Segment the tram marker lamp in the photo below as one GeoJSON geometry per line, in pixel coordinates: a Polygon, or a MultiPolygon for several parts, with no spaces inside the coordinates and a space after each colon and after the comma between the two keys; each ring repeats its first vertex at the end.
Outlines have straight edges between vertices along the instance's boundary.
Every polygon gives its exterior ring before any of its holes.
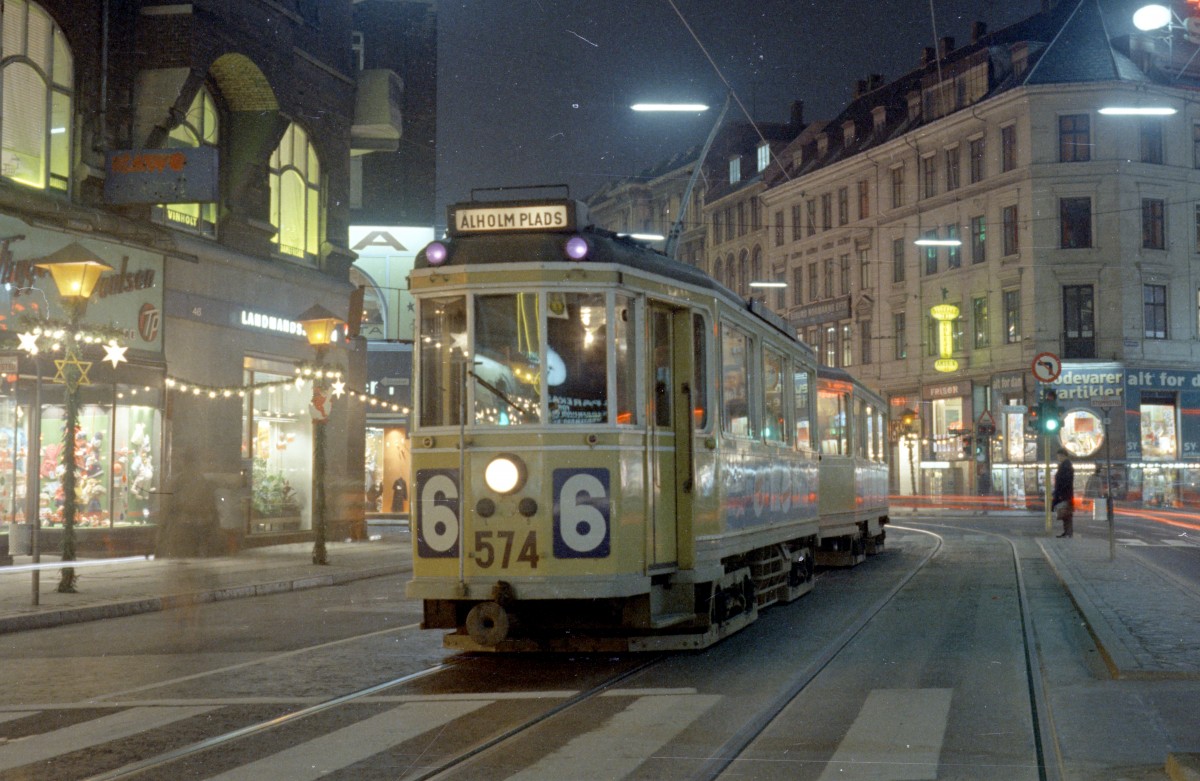
{"type": "Polygon", "coordinates": [[[565,242],[563,250],[565,254],[569,259],[579,261],[585,259],[589,253],[590,247],[586,239],[578,234],[570,238],[565,242]]]}
{"type": "Polygon", "coordinates": [[[438,266],[444,263],[448,256],[448,250],[445,244],[435,241],[426,246],[425,251],[426,261],[432,266],[438,266]]]}

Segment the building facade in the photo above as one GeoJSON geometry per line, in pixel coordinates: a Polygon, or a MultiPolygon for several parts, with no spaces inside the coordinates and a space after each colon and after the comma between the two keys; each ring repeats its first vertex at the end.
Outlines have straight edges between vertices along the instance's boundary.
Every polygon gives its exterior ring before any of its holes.
{"type": "Polygon", "coordinates": [[[125,360],[96,344],[81,347],[88,378],[80,381],[80,425],[74,435],[81,551],[154,549],[177,555],[213,554],[243,546],[313,539],[314,425],[327,427],[325,483],[331,538],[360,536],[364,532],[361,481],[363,408],[340,391],[365,385],[365,349],[359,341],[340,338],[321,355],[314,352],[296,318],[316,304],[346,319],[350,315],[349,172],[358,83],[351,63],[351,4],[260,0],[187,3],[7,0],[3,7],[0,202],[5,290],[0,295],[6,376],[0,407],[0,458],[6,477],[0,510],[9,522],[39,527],[42,550],[52,550],[62,511],[64,385],[56,381],[54,340],[39,339],[37,355],[27,348],[34,328],[46,332],[65,316],[54,286],[36,262],[75,243],[110,265],[89,305],[80,328],[102,330],[125,360]],[[296,373],[319,362],[341,373],[317,395],[296,373]]]}
{"type": "MultiPolygon", "coordinates": [[[[987,493],[1015,507],[1040,502],[1046,443],[1029,429],[1031,409],[1051,390],[1067,414],[1049,449],[1064,445],[1075,459],[1081,495],[1099,496],[1111,480],[1114,496],[1158,506],[1196,504],[1200,472],[1200,441],[1192,385],[1200,356],[1200,209],[1194,195],[1200,182],[1200,111],[1193,100],[1200,82],[1193,44],[1182,27],[1141,34],[1129,22],[1137,4],[1067,0],[1012,26],[992,33],[977,23],[966,46],[947,38],[924,52],[916,69],[891,81],[873,75],[855,84],[853,99],[837,117],[806,126],[766,169],[743,236],[733,194],[705,193],[705,223],[723,242],[706,248],[709,271],[743,294],[740,264],[788,286],[765,298],[829,364],[846,368],[886,397],[894,431],[892,493],[940,497],[987,493]],[[754,247],[762,246],[762,264],[755,267],[754,247]]],[[[709,157],[710,181],[719,181],[726,161],[709,157]]]]}

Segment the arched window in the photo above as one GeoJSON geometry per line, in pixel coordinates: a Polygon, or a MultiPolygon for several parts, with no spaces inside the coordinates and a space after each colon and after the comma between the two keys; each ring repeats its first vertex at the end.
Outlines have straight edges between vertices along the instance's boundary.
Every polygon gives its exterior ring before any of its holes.
{"type": "Polygon", "coordinates": [[[749,275],[747,251],[742,250],[739,257],[738,266],[738,282],[736,290],[743,298],[747,296],[749,275]]]}
{"type": "Polygon", "coordinates": [[[719,282],[722,280],[722,274],[723,268],[721,259],[718,257],[714,262],[714,266],[711,274],[712,278],[719,282]]]}
{"type": "Polygon", "coordinates": [[[386,303],[380,290],[372,277],[357,267],[352,266],[349,271],[349,280],[352,285],[364,287],[364,294],[362,308],[362,321],[360,327],[360,332],[369,339],[376,338],[381,339],[387,336],[386,324],[387,310],[386,303]]]}
{"type": "Polygon", "coordinates": [[[63,32],[40,5],[24,0],[4,0],[2,16],[3,35],[0,41],[0,89],[3,95],[0,116],[0,176],[34,188],[67,191],[69,187],[72,127],[73,59],[63,32]]]}
{"type": "Polygon", "coordinates": [[[736,285],[737,272],[734,257],[731,253],[726,260],[726,274],[725,285],[731,290],[736,291],[736,285]]]}
{"type": "MultiPolygon", "coordinates": [[[[183,120],[170,131],[166,145],[169,148],[181,148],[216,147],[219,140],[219,127],[218,114],[212,94],[206,87],[202,87],[195,96],[183,120]]],[[[215,235],[217,204],[213,202],[203,203],[182,203],[160,204],[153,209],[157,218],[172,224],[184,226],[210,236],[215,235]]]]}
{"type": "Polygon", "coordinates": [[[285,132],[279,145],[271,155],[270,164],[271,221],[277,232],[274,239],[281,253],[303,258],[316,258],[319,253],[320,195],[320,167],[315,148],[311,144],[305,131],[292,122],[285,132]]]}

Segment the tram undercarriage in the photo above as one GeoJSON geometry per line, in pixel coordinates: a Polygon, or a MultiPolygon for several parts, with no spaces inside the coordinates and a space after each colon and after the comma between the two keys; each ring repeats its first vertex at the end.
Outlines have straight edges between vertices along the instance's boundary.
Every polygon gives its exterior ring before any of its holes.
{"type": "Polygon", "coordinates": [[[444,636],[444,647],[462,651],[494,653],[541,652],[604,652],[694,650],[706,648],[756,620],[759,611],[773,604],[791,602],[812,589],[815,575],[815,537],[753,550],[725,561],[725,574],[716,580],[697,583],[672,575],[655,577],[650,592],[629,597],[582,600],[523,600],[511,584],[500,580],[494,585],[490,600],[475,602],[456,600],[425,600],[423,628],[443,628],[456,630],[444,636]]]}

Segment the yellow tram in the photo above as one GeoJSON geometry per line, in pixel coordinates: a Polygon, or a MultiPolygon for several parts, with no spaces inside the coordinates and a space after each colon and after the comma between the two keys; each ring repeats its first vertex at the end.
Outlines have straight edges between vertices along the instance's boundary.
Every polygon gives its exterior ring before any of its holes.
{"type": "Polygon", "coordinates": [[[449,207],[448,239],[430,244],[418,255],[410,283],[417,308],[413,450],[413,576],[407,594],[424,602],[424,627],[450,629],[445,645],[466,650],[642,650],[703,648],[754,620],[763,606],[796,598],[811,588],[819,539],[816,410],[817,368],[812,350],[792,336],[782,319],[741,299],[703,273],[636,242],[589,226],[585,205],[568,199],[463,202],[449,207]]]}

